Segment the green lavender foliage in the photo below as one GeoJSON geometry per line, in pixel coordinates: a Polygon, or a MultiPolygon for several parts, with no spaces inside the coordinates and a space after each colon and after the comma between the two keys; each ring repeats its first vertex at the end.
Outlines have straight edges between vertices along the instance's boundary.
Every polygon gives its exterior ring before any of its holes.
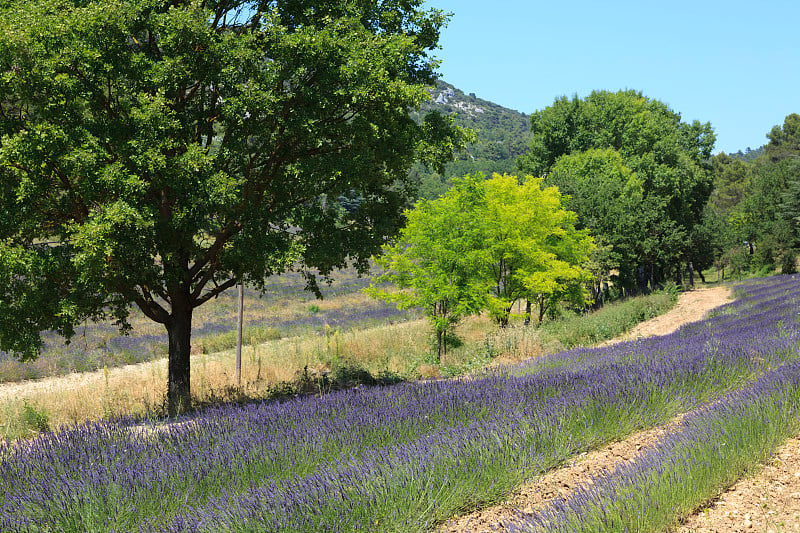
{"type": "Polygon", "coordinates": [[[47,435],[1,453],[0,468],[0,527],[5,530],[180,531],[426,531],[452,515],[499,501],[523,480],[556,467],[573,456],[708,403],[693,420],[720,420],[724,429],[728,413],[752,413],[774,440],[780,439],[783,405],[791,405],[796,394],[799,325],[796,310],[800,292],[800,278],[788,277],[756,281],[743,288],[747,296],[710,318],[665,337],[625,343],[594,350],[580,349],[546,356],[464,380],[437,381],[343,391],[321,397],[212,409],[165,425],[126,420],[82,426],[47,435]]]}

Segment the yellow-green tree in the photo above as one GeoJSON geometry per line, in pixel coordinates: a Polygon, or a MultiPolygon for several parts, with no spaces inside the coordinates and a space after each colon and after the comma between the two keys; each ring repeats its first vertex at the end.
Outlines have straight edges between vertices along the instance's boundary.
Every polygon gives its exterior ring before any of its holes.
{"type": "Polygon", "coordinates": [[[375,297],[397,303],[400,308],[422,308],[433,327],[439,362],[446,353],[448,340],[454,326],[464,317],[480,312],[486,305],[487,288],[485,278],[475,275],[475,270],[483,263],[485,252],[480,242],[479,224],[474,215],[479,205],[484,203],[484,191],[482,181],[468,177],[462,180],[456,180],[454,186],[444,196],[432,201],[421,200],[415,208],[406,212],[407,223],[394,243],[384,246],[382,255],[376,258],[376,265],[384,271],[376,277],[366,292],[375,297]]]}
{"type": "Polygon", "coordinates": [[[488,310],[501,326],[507,325],[513,304],[520,299],[537,302],[540,308],[539,321],[541,321],[548,306],[560,300],[567,300],[578,305],[586,299],[584,285],[592,276],[581,266],[594,248],[594,241],[585,230],[575,230],[577,215],[563,207],[561,194],[556,187],[542,187],[542,179],[527,176],[521,182],[514,176],[494,174],[492,178],[484,182],[486,201],[482,211],[474,216],[482,223],[480,240],[486,251],[481,274],[490,280],[490,293],[487,303],[488,310]]]}
{"type": "Polygon", "coordinates": [[[375,278],[368,292],[374,296],[397,303],[402,307],[422,307],[432,324],[436,336],[439,358],[445,353],[448,335],[462,317],[485,310],[502,326],[507,325],[513,303],[520,299],[540,302],[540,318],[549,303],[562,299],[580,302],[587,295],[582,285],[591,275],[581,266],[595,246],[587,231],[575,230],[576,215],[563,208],[559,191],[554,187],[542,188],[542,179],[527,177],[521,182],[513,176],[495,174],[488,180],[481,174],[455,180],[454,185],[446,194],[433,201],[421,201],[414,209],[407,211],[407,224],[396,241],[384,247],[384,254],[375,261],[384,272],[375,278]]]}

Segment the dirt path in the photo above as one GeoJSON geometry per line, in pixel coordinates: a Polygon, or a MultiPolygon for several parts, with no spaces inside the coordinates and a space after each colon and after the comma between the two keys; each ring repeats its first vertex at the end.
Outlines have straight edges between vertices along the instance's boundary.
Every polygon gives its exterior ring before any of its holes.
{"type": "Polygon", "coordinates": [[[521,514],[529,514],[556,499],[564,499],[580,486],[591,482],[592,478],[623,463],[632,459],[644,450],[656,443],[659,438],[671,431],[680,420],[680,416],[666,425],[637,433],[623,441],[617,442],[594,451],[581,454],[569,462],[563,467],[542,476],[533,482],[524,485],[513,497],[499,505],[459,517],[455,517],[440,527],[437,533],[484,533],[509,531],[503,526],[521,514]]]}
{"type": "Polygon", "coordinates": [[[685,324],[701,320],[709,311],[730,301],[731,291],[729,287],[718,287],[698,289],[681,293],[674,308],[664,314],[635,326],[629,333],[612,340],[606,341],[602,346],[639,338],[670,334],[685,324]]]}
{"type": "Polygon", "coordinates": [[[166,359],[153,361],[100,370],[49,377],[36,380],[4,383],[0,385],[0,401],[14,399],[20,397],[34,395],[38,393],[55,391],[64,392],[88,388],[101,391],[106,380],[121,380],[128,381],[136,378],[141,375],[155,373],[166,377],[166,359]]]}
{"type": "MultiPolygon", "coordinates": [[[[612,470],[624,462],[633,460],[643,450],[651,446],[662,436],[673,429],[680,419],[679,417],[665,425],[637,433],[623,441],[614,443],[597,450],[579,455],[565,466],[522,486],[514,496],[499,505],[454,518],[439,528],[438,533],[487,532],[507,531],[502,523],[508,523],[521,513],[529,513],[557,498],[565,498],[579,486],[590,482],[591,478],[607,470],[612,470]]],[[[684,324],[700,320],[711,310],[730,301],[731,293],[729,287],[716,287],[681,293],[675,307],[666,313],[640,324],[627,334],[617,339],[602,344],[606,345],[643,337],[670,334],[684,324]]]]}
{"type": "Polygon", "coordinates": [[[719,496],[711,505],[692,516],[677,531],[681,533],[722,533],[767,532],[771,533],[800,531],[800,439],[792,438],[786,442],[756,476],[741,480],[719,496]]]}

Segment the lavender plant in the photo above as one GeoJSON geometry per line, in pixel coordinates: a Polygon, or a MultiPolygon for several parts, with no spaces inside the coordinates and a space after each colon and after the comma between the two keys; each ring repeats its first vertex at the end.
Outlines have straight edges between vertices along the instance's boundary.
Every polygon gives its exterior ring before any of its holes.
{"type": "Polygon", "coordinates": [[[793,361],[765,374],[751,385],[734,391],[688,415],[682,422],[680,430],[668,436],[633,462],[624,464],[613,472],[597,477],[565,501],[557,501],[541,511],[508,526],[510,530],[517,533],[548,532],[573,532],[662,531],[676,525],[681,518],[718,494],[719,489],[729,486],[771,455],[783,440],[800,430],[800,362],[793,361]]]}
{"type": "MultiPolygon", "coordinates": [[[[741,297],[708,319],[666,337],[625,343],[594,350],[573,350],[490,371],[467,380],[413,383],[336,392],[322,397],[208,409],[189,417],[166,422],[126,419],[83,425],[45,435],[0,452],[0,531],[424,531],[449,516],[496,501],[524,479],[558,466],[569,457],[640,429],[654,425],[772,375],[792,372],[800,333],[796,308],[800,290],[800,277],[781,277],[742,284],[741,297]]],[[[788,382],[775,379],[775,403],[788,382]]],[[[744,401],[731,395],[733,406],[744,401]]]]}

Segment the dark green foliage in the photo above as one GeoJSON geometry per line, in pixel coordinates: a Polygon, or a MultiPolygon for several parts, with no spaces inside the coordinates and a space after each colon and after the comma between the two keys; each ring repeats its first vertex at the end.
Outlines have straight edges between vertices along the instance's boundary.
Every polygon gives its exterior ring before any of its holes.
{"type": "Polygon", "coordinates": [[[767,134],[769,142],[765,147],[764,153],[771,161],[775,162],[794,157],[800,154],[800,115],[793,113],[785,117],[783,126],[777,125],[767,134]]]}
{"type": "Polygon", "coordinates": [[[680,115],[661,102],[646,97],[635,91],[606,92],[597,90],[584,99],[561,97],[551,106],[530,116],[532,139],[529,151],[518,159],[519,170],[536,175],[546,175],[548,182],[556,183],[576,199],[570,207],[578,213],[580,225],[592,229],[610,248],[609,253],[617,263],[618,281],[627,291],[641,291],[659,284],[672,274],[679,279],[689,261],[699,262],[692,244],[703,236],[694,234],[711,190],[710,157],[715,139],[710,124],[682,123],[680,115]]]}
{"type": "Polygon", "coordinates": [[[790,249],[783,254],[781,266],[781,274],[794,274],[798,272],[797,265],[797,253],[794,249],[790,249]]]}
{"type": "Polygon", "coordinates": [[[422,8],[422,0],[398,2],[281,0],[256,4],[242,0],[209,3],[124,0],[103,1],[29,0],[7,5],[0,16],[0,348],[35,357],[41,330],[55,329],[69,337],[76,322],[110,316],[125,329],[130,304],[166,328],[169,336],[169,409],[185,408],[189,400],[189,355],[193,309],[242,281],[260,289],[267,277],[296,266],[305,270],[309,289],[317,290],[316,280],[349,263],[365,271],[370,257],[402,223],[401,211],[416,194],[407,172],[416,159],[440,167],[464,139],[446,117],[427,115],[417,123],[408,114],[429,97],[426,87],[434,82],[435,61],[430,57],[447,17],[439,10],[422,8]]]}
{"type": "Polygon", "coordinates": [[[760,156],[764,153],[764,145],[754,150],[749,147],[743,152],[739,150],[735,153],[728,154],[730,157],[738,159],[745,162],[749,162],[754,160],[760,156]]]}
{"type": "Polygon", "coordinates": [[[716,156],[713,161],[715,190],[711,198],[708,215],[720,221],[717,240],[714,251],[719,266],[729,265],[741,273],[748,271],[767,273],[772,272],[779,265],[791,269],[791,258],[800,244],[800,115],[789,114],[782,125],[775,126],[768,135],[769,143],[760,150],[761,156],[746,162],[723,154],[716,156]]]}
{"type": "Polygon", "coordinates": [[[709,202],[715,213],[725,215],[735,206],[739,204],[752,184],[752,166],[742,159],[723,153],[712,157],[713,189],[709,202]]]}

